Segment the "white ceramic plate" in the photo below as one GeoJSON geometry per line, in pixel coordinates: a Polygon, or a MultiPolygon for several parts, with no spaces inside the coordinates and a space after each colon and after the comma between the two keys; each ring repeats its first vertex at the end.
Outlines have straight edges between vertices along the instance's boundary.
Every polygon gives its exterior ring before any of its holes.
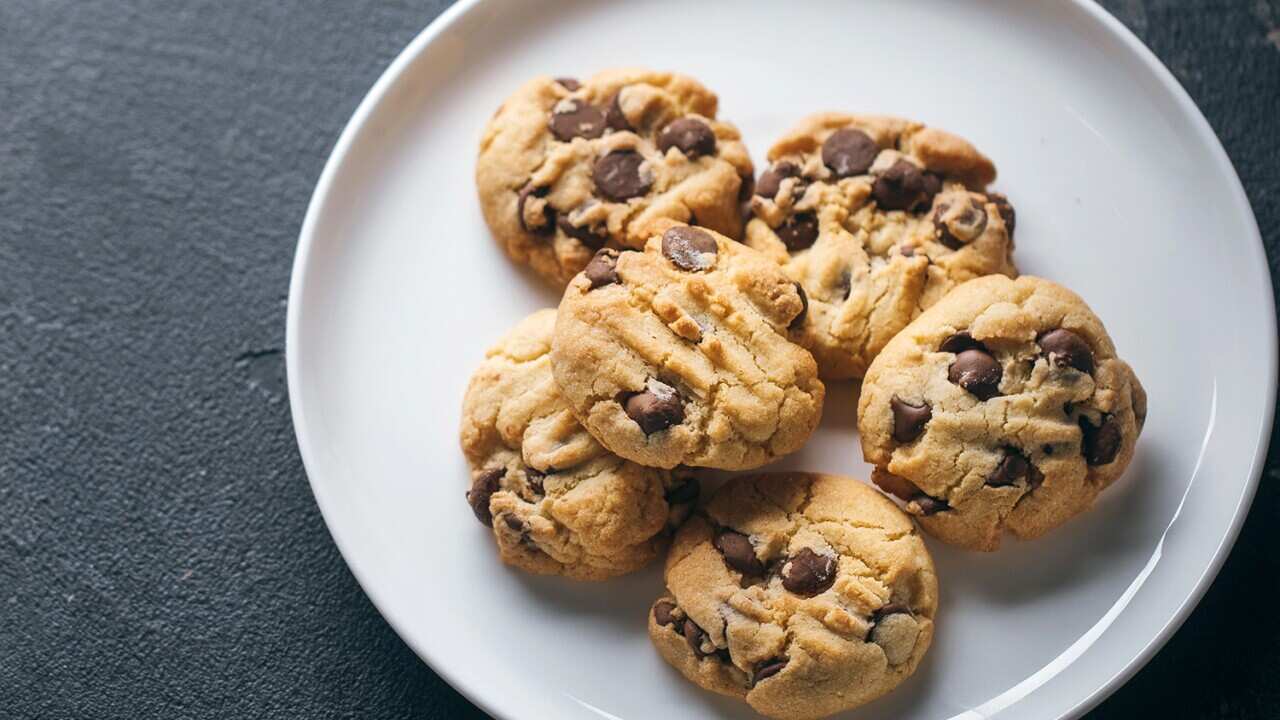
{"type": "MultiPolygon", "coordinates": [[[[533,73],[584,76],[607,66],[639,64],[691,73],[720,94],[722,116],[739,125],[759,165],[771,140],[806,112],[829,109],[899,114],[960,133],[992,157],[1019,214],[1017,262],[1024,272],[1054,278],[1081,293],[1098,313],[1150,392],[1150,414],[1135,462],[1092,512],[1034,543],[1009,542],[995,555],[968,554],[933,543],[943,599],[935,644],[917,674],[899,690],[849,718],[1055,718],[1079,715],[1124,681],[1167,640],[1213,579],[1244,518],[1260,472],[1274,404],[1277,347],[1270,283],[1255,221],[1232,167],[1207,123],[1168,72],[1129,32],[1091,3],[1017,2],[815,2],[804,6],[739,2],[540,2],[482,0],[453,7],[415,40],[378,81],[342,135],[317,187],[301,234],[287,314],[289,387],[298,439],[315,494],[336,542],[365,591],[405,641],[453,685],[496,717],[521,719],[752,717],[745,705],[698,691],[660,661],[645,637],[645,609],[661,588],[658,569],[609,583],[584,585],[508,572],[462,499],[468,476],[457,443],[458,410],[466,381],[487,346],[525,313],[556,303],[558,296],[506,261],[484,227],[473,189],[473,164],[480,128],[507,94],[533,73]]],[[[832,386],[822,429],[786,466],[868,477],[856,440],[851,387],[832,386]]]]}

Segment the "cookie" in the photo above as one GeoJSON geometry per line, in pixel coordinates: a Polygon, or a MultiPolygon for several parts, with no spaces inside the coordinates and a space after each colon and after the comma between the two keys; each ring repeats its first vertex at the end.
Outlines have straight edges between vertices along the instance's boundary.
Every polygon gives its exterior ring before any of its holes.
{"type": "Polygon", "coordinates": [[[1120,359],[1102,323],[1079,296],[1057,284],[1040,278],[991,276],[964,283],[906,327],[874,360],[862,385],[858,414],[864,457],[875,466],[874,482],[903,500],[908,511],[918,516],[925,530],[949,543],[977,550],[996,550],[1005,529],[1021,539],[1035,538],[1091,507],[1095,497],[1121,475],[1130,461],[1146,415],[1146,393],[1129,365],[1120,359]]]}
{"type": "Polygon", "coordinates": [[[557,319],[551,357],[554,376],[573,411],[590,433],[612,452],[644,465],[667,468],[684,465],[731,469],[754,468],[796,450],[805,442],[820,418],[824,389],[811,353],[787,339],[788,328],[806,312],[803,294],[770,259],[713,231],[665,221],[641,250],[601,250],[565,291],[557,319]]]}
{"type": "Polygon", "coordinates": [[[489,351],[467,387],[462,411],[461,446],[472,469],[472,483],[466,497],[477,519],[492,529],[502,561],[531,573],[560,575],[585,580],[602,579],[630,572],[648,563],[663,549],[670,530],[686,517],[699,491],[687,473],[644,467],[612,455],[593,439],[574,418],[552,379],[549,352],[556,311],[546,308],[524,319],[489,351]]]}
{"type": "Polygon", "coordinates": [[[582,82],[569,78],[537,77],[524,85],[505,101],[483,131],[475,177],[484,216],[496,239],[514,261],[528,265],[538,274],[561,288],[583,268],[599,247],[642,247],[650,223],[659,217],[694,222],[736,239],[742,236],[742,204],[749,192],[754,169],[736,127],[716,119],[718,97],[692,78],[672,73],[635,69],[604,71],[582,82]]]}
{"type": "Polygon", "coordinates": [[[913,673],[932,642],[938,593],[934,564],[912,520],[887,498],[865,484],[849,478],[822,474],[786,473],[737,478],[724,486],[678,530],[664,567],[668,594],[654,603],[649,616],[649,636],[663,658],[694,683],[707,690],[744,698],[757,712],[784,720],[817,718],[859,706],[894,689],[913,673]]]}
{"type": "Polygon", "coordinates": [[[807,118],[769,149],[769,165],[756,184],[745,242],[777,259],[808,295],[809,311],[804,322],[794,329],[793,337],[813,352],[825,379],[859,378],[882,347],[913,318],[959,283],[988,274],[1017,275],[1011,257],[1015,219],[1013,207],[1004,196],[984,189],[997,175],[993,164],[964,139],[918,123],[890,117],[821,113],[807,118]]]}

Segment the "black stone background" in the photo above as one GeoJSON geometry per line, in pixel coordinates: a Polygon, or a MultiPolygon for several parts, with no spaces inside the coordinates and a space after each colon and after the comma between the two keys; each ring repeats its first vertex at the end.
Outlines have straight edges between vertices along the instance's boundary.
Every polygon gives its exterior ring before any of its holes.
{"type": "MultiPolygon", "coordinates": [[[[392,58],[445,7],[445,2],[257,0],[0,0],[0,718],[446,718],[483,717],[408,650],[368,603],[335,549],[311,496],[295,446],[283,378],[284,313],[291,261],[303,212],[330,148],[362,96],[392,58]]],[[[1091,717],[1276,718],[1280,712],[1280,615],[1275,608],[1280,509],[1280,458],[1273,447],[1256,501],[1233,553],[1202,603],[1165,650],[1091,717]]],[[[1149,44],[1190,92],[1217,131],[1243,180],[1266,240],[1274,278],[1280,251],[1280,0],[1109,0],[1103,3],[1149,44]]]]}

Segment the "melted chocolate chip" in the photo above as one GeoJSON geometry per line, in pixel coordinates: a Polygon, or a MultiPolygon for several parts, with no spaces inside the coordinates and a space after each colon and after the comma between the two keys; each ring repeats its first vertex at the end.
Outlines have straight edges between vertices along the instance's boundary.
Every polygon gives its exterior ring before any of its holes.
{"type": "Polygon", "coordinates": [[[838,178],[842,178],[864,174],[869,170],[879,152],[879,148],[871,137],[864,132],[853,128],[845,128],[835,131],[823,144],[821,150],[822,161],[838,178]]]}
{"type": "Polygon", "coordinates": [[[977,348],[973,348],[959,352],[954,362],[950,365],[948,377],[950,381],[965,389],[979,399],[985,401],[998,394],[1002,373],[1002,368],[992,355],[985,350],[977,348]]]}
{"type": "Polygon", "coordinates": [[[680,424],[684,419],[683,402],[675,389],[656,380],[650,380],[646,390],[627,396],[623,403],[626,414],[639,425],[643,432],[647,435],[664,430],[674,425],[680,424]]]}
{"type": "Polygon", "coordinates": [[[1093,466],[1105,465],[1113,462],[1120,450],[1122,443],[1120,424],[1113,414],[1103,414],[1101,426],[1094,426],[1087,417],[1081,416],[1079,422],[1083,437],[1082,442],[1082,451],[1088,465],[1093,466]]]}
{"type": "Polygon", "coordinates": [[[684,117],[673,121],[664,127],[657,137],[657,146],[664,154],[672,147],[678,148],[686,157],[691,159],[696,157],[714,155],[716,151],[716,136],[710,127],[703,121],[690,117],[684,117]]]}
{"type": "Polygon", "coordinates": [[[911,210],[928,199],[931,182],[925,179],[925,174],[914,164],[904,159],[900,159],[877,177],[873,184],[872,193],[880,208],[888,210],[911,210]]]}
{"type": "Polygon", "coordinates": [[[677,620],[674,614],[676,607],[675,603],[665,600],[661,600],[654,604],[653,612],[655,621],[658,625],[665,626],[671,626],[676,624],[677,620]]]}
{"type": "Polygon", "coordinates": [[[818,237],[818,225],[816,216],[812,213],[798,213],[789,218],[776,229],[776,233],[790,252],[794,252],[811,247],[818,237]]]}
{"type": "Polygon", "coordinates": [[[571,92],[577,91],[581,86],[580,82],[576,79],[571,77],[559,77],[554,80],[567,90],[571,92]]]}
{"type": "Polygon", "coordinates": [[[562,142],[567,142],[577,137],[592,139],[600,137],[603,133],[605,128],[604,112],[596,106],[579,99],[569,99],[562,102],[552,114],[548,124],[553,135],[562,142]]]}
{"type": "Polygon", "coordinates": [[[466,498],[476,518],[483,524],[487,526],[492,526],[492,516],[489,504],[491,496],[499,490],[499,482],[506,472],[505,468],[492,468],[473,478],[471,489],[466,494],[466,498]]]}
{"type": "Polygon", "coordinates": [[[593,289],[620,282],[616,270],[616,263],[620,254],[615,250],[606,248],[598,251],[584,269],[584,274],[590,283],[590,288],[593,289]]]}
{"type": "Polygon", "coordinates": [[[910,500],[917,505],[922,516],[928,516],[942,512],[950,509],[948,504],[942,500],[922,493],[910,500]]]}
{"type": "Polygon", "coordinates": [[[503,517],[504,522],[509,529],[516,532],[523,532],[525,528],[523,522],[516,516],[509,514],[505,514],[503,517]]]}
{"type": "Polygon", "coordinates": [[[686,226],[674,226],[665,231],[662,238],[662,252],[676,267],[689,272],[706,270],[715,264],[718,246],[714,237],[704,230],[686,226]]]}
{"type": "Polygon", "coordinates": [[[588,248],[597,249],[601,248],[608,240],[607,236],[597,232],[592,226],[587,225],[575,226],[570,220],[568,215],[561,214],[556,221],[557,226],[569,237],[576,239],[588,248]]]}
{"type": "Polygon", "coordinates": [[[837,566],[836,560],[830,556],[820,555],[809,548],[802,548],[799,552],[792,556],[782,570],[782,582],[785,589],[793,593],[804,596],[813,596],[825,591],[834,583],[837,566]]]}
{"type": "Polygon", "coordinates": [[[891,602],[874,611],[873,620],[878,622],[881,619],[890,615],[904,613],[910,615],[911,611],[905,603],[897,602],[891,602]]]}
{"type": "Polygon", "coordinates": [[[549,203],[545,203],[538,223],[531,227],[528,223],[525,210],[527,199],[531,196],[535,198],[544,198],[550,189],[546,187],[534,187],[528,183],[518,191],[517,212],[518,220],[521,227],[525,232],[540,235],[548,235],[554,231],[555,223],[555,212],[549,203]]]}
{"type": "Polygon", "coordinates": [[[794,285],[801,301],[801,312],[794,317],[787,327],[792,330],[802,327],[807,315],[809,305],[806,293],[800,283],[796,282],[794,285]]]}
{"type": "Polygon", "coordinates": [[[1054,367],[1061,368],[1069,366],[1085,373],[1092,374],[1095,366],[1093,353],[1087,342],[1079,334],[1063,328],[1059,328],[1047,332],[1040,336],[1038,342],[1044,355],[1048,358],[1054,367]]]}
{"type": "Polygon", "coordinates": [[[978,238],[986,228],[987,220],[985,211],[970,200],[966,200],[964,208],[958,212],[951,212],[952,208],[950,203],[940,202],[935,209],[932,218],[935,228],[935,236],[940,243],[952,250],[957,250],[978,238]]]}
{"type": "Polygon", "coordinates": [[[785,668],[789,661],[789,658],[783,657],[779,657],[763,661],[757,665],[752,674],[752,682],[753,686],[770,677],[775,675],[785,668]]]}
{"type": "Polygon", "coordinates": [[[644,157],[634,151],[624,150],[609,153],[598,159],[593,167],[593,180],[596,186],[605,197],[614,201],[622,201],[648,193],[653,181],[643,169],[644,157]]]}
{"type": "Polygon", "coordinates": [[[544,483],[545,473],[531,467],[525,467],[526,485],[534,497],[541,497],[545,495],[544,483]]]}
{"type": "Polygon", "coordinates": [[[893,438],[900,443],[909,443],[915,441],[924,431],[926,425],[932,417],[932,407],[927,401],[917,405],[893,397],[890,402],[894,425],[893,438]]]}
{"type": "Polygon", "coordinates": [[[986,349],[981,343],[973,339],[968,332],[961,332],[953,335],[944,340],[939,346],[939,350],[943,352],[958,353],[975,348],[986,349]]]}
{"type": "Polygon", "coordinates": [[[776,197],[782,181],[787,178],[799,176],[801,171],[798,165],[789,161],[783,161],[772,165],[763,172],[756,186],[756,194],[765,198],[772,199],[776,197]]]}
{"type": "Polygon", "coordinates": [[[683,625],[683,634],[698,659],[705,658],[711,654],[703,651],[702,644],[706,637],[706,633],[690,618],[685,618],[683,625]]]}
{"type": "Polygon", "coordinates": [[[1034,468],[1030,461],[1016,448],[1006,448],[1005,454],[993,472],[986,478],[985,483],[990,486],[1001,487],[1013,485],[1021,480],[1030,481],[1034,468]]]}
{"type": "Polygon", "coordinates": [[[744,575],[755,576],[760,576],[764,574],[764,566],[758,558],[750,541],[746,535],[730,530],[722,530],[714,539],[714,545],[722,554],[725,562],[729,567],[744,575]]]}
{"type": "Polygon", "coordinates": [[[1013,237],[1016,224],[1016,212],[1006,196],[1000,193],[990,192],[986,192],[987,200],[996,205],[998,213],[1001,217],[1006,227],[1007,232],[1010,238],[1013,237]]]}
{"type": "Polygon", "coordinates": [[[620,91],[612,97],[608,104],[605,113],[605,117],[606,125],[611,129],[617,131],[633,131],[633,130],[621,108],[620,103],[620,91]]]}
{"type": "Polygon", "coordinates": [[[894,474],[882,471],[877,471],[872,475],[873,482],[883,490],[897,497],[905,502],[910,500],[919,495],[923,494],[918,487],[906,479],[894,474]]]}

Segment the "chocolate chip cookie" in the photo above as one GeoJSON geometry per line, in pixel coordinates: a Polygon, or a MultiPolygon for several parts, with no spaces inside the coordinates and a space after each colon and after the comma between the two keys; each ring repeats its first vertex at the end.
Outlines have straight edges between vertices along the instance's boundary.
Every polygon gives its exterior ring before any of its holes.
{"type": "Polygon", "coordinates": [[[478,521],[492,528],[502,560],[527,572],[596,580],[627,573],[649,563],[664,546],[668,530],[684,520],[697,497],[698,486],[687,473],[644,467],[617,457],[600,446],[574,418],[552,379],[549,353],[556,312],[546,308],[524,319],[490,350],[468,385],[462,410],[461,445],[472,468],[472,483],[466,497],[478,521]]]}
{"type": "Polygon", "coordinates": [[[614,453],[644,465],[670,468],[681,464],[726,469],[754,468],[800,448],[820,418],[824,390],[811,354],[787,338],[788,328],[803,318],[805,307],[803,292],[767,257],[714,231],[663,220],[642,250],[601,250],[565,290],[558,316],[551,355],[554,376],[574,413],[593,436],[614,453]]]}
{"type": "Polygon", "coordinates": [[[815,354],[823,378],[858,378],[883,346],[914,317],[959,283],[988,274],[1017,275],[1011,258],[1015,210],[1004,195],[986,190],[997,174],[994,165],[965,139],[913,122],[889,117],[823,113],[808,117],[769,149],[769,166],[760,177],[750,202],[753,216],[746,228],[746,243],[775,257],[808,294],[809,312],[791,335],[815,354]]]}
{"type": "Polygon", "coordinates": [[[669,552],[664,575],[669,593],[655,602],[649,616],[649,636],[664,659],[694,683],[707,690],[744,698],[758,713],[784,720],[817,718],[859,706],[892,690],[912,674],[932,642],[938,590],[933,562],[911,519],[873,488],[847,477],[787,472],[738,478],[725,485],[680,528],[669,552]]]}
{"type": "Polygon", "coordinates": [[[742,237],[742,202],[749,193],[754,169],[736,128],[716,119],[718,97],[695,80],[678,74],[637,69],[603,71],[589,79],[538,77],[528,82],[505,101],[484,129],[476,171],[480,202],[489,227],[509,256],[558,286],[564,286],[601,247],[641,247],[647,237],[647,227],[656,217],[695,222],[733,238],[742,237]]]}
{"type": "Polygon", "coordinates": [[[877,467],[872,478],[884,489],[899,497],[927,531],[947,542],[976,550],[996,550],[1005,529],[1021,538],[1035,538],[1091,507],[1095,497],[1121,475],[1130,461],[1146,415],[1146,394],[1131,368],[1119,357],[1101,322],[1080,297],[1057,284],[1039,278],[990,276],[961,285],[906,327],[873,361],[862,386],[858,415],[864,457],[877,467]]]}

